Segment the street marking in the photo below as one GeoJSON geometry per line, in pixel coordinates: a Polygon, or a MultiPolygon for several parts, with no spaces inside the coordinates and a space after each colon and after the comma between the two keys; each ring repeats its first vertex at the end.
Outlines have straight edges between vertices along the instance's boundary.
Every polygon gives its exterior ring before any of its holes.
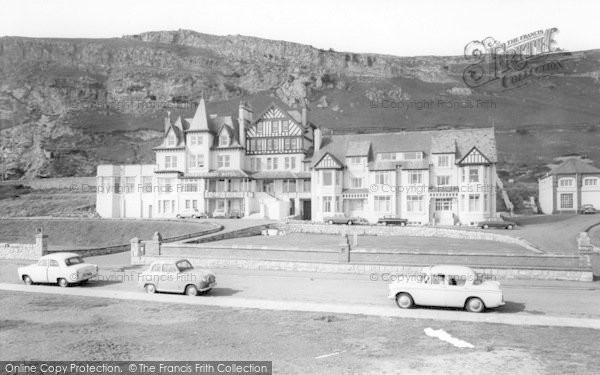
{"type": "Polygon", "coordinates": [[[476,314],[462,311],[422,309],[400,309],[396,307],[366,305],[325,303],[238,298],[239,297],[220,296],[212,298],[201,297],[193,297],[170,294],[147,294],[140,291],[136,292],[93,288],[60,288],[52,286],[30,286],[19,284],[0,283],[0,290],[22,292],[85,297],[106,298],[161,303],[171,303],[204,306],[211,306],[282,311],[295,311],[360,315],[417,319],[430,319],[434,320],[472,322],[529,326],[558,326],[582,328],[600,329],[600,319],[591,319],[564,317],[540,316],[506,313],[497,313],[493,314],[485,313],[476,314]]]}
{"type": "Polygon", "coordinates": [[[315,359],[319,359],[326,358],[333,356],[338,355],[346,351],[342,351],[340,352],[336,352],[315,357],[315,359]]]}
{"type": "Polygon", "coordinates": [[[431,337],[435,337],[441,340],[449,343],[456,347],[461,348],[474,348],[474,345],[467,342],[454,337],[449,334],[442,329],[436,330],[428,327],[424,329],[425,334],[431,337]]]}

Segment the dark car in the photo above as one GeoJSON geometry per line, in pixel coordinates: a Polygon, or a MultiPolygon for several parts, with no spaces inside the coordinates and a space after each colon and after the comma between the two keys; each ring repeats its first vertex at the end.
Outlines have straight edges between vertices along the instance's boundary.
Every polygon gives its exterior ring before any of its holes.
{"type": "Polygon", "coordinates": [[[366,222],[364,219],[356,217],[351,217],[347,216],[344,214],[337,214],[328,217],[324,217],[323,221],[326,223],[331,224],[345,224],[350,225],[361,224],[365,224],[366,222]]]}
{"type": "Polygon", "coordinates": [[[379,218],[377,222],[378,224],[387,225],[395,225],[406,226],[408,222],[408,219],[397,217],[399,216],[387,215],[380,218],[379,218]]]}
{"type": "Polygon", "coordinates": [[[595,214],[598,212],[596,208],[591,204],[585,204],[581,206],[580,213],[583,214],[595,214]]]}
{"type": "Polygon", "coordinates": [[[515,228],[517,226],[515,222],[506,221],[501,218],[490,218],[483,221],[477,223],[477,226],[483,229],[494,228],[499,228],[506,229],[510,230],[515,228]]]}

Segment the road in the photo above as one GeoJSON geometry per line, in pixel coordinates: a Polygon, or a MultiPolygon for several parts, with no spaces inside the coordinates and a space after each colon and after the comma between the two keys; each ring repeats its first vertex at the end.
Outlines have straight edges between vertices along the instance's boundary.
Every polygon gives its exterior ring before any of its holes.
{"type": "MultiPolygon", "coordinates": [[[[350,306],[397,309],[393,301],[387,298],[387,280],[394,275],[382,274],[360,275],[348,274],[314,273],[256,270],[224,269],[215,269],[218,285],[207,298],[231,298],[251,300],[279,301],[283,303],[304,302],[350,306]]],[[[559,317],[600,319],[600,283],[589,283],[564,281],[518,280],[507,280],[501,282],[506,303],[503,307],[488,312],[488,314],[517,314],[523,316],[555,316],[559,317]]],[[[124,254],[118,254],[105,257],[88,258],[89,262],[101,264],[101,273],[97,280],[92,281],[85,288],[98,288],[102,290],[123,291],[143,293],[137,286],[137,275],[146,268],[141,266],[119,266],[108,262],[126,259],[124,254]]],[[[17,276],[17,264],[5,261],[0,263],[0,283],[20,283],[17,276]]]]}

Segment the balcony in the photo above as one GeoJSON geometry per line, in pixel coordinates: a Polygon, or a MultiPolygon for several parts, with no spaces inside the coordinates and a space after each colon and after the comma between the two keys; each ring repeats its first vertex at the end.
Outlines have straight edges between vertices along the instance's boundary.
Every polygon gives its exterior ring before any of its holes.
{"type": "Polygon", "coordinates": [[[211,199],[217,199],[238,198],[251,198],[254,196],[254,192],[244,191],[204,191],[204,198],[211,199]]]}

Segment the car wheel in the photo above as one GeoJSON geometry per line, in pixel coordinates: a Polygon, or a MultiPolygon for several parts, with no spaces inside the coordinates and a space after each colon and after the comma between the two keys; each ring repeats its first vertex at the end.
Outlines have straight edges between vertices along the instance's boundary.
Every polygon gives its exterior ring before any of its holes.
{"type": "Polygon", "coordinates": [[[27,275],[24,275],[23,278],[23,282],[27,285],[32,285],[33,283],[32,279],[27,275]]]}
{"type": "Polygon", "coordinates": [[[198,289],[193,285],[188,285],[185,290],[185,294],[189,296],[197,296],[198,294],[198,289]]]}
{"type": "Polygon", "coordinates": [[[156,289],[155,285],[151,284],[147,284],[146,286],[145,284],[145,290],[148,294],[152,294],[156,293],[156,289]]]}
{"type": "Polygon", "coordinates": [[[64,278],[60,278],[59,280],[58,278],[58,284],[59,286],[65,288],[63,287],[68,287],[69,285],[68,280],[64,278]]]}
{"type": "Polygon", "coordinates": [[[347,223],[347,225],[353,225],[353,221],[351,220],[350,219],[347,223]]]}
{"type": "Polygon", "coordinates": [[[410,294],[406,293],[399,293],[396,297],[396,302],[397,306],[403,309],[408,309],[413,307],[414,306],[414,302],[410,294]]]}
{"type": "Polygon", "coordinates": [[[404,226],[408,225],[404,222],[403,221],[400,225],[404,227],[404,226]]]}
{"type": "Polygon", "coordinates": [[[176,217],[177,219],[181,219],[183,217],[179,214],[177,214],[176,217]]]}
{"type": "Polygon", "coordinates": [[[508,230],[512,230],[513,229],[513,225],[509,225],[505,228],[508,230]]]}
{"type": "Polygon", "coordinates": [[[387,222],[384,221],[381,223],[383,226],[387,226],[387,222]]]}
{"type": "Polygon", "coordinates": [[[330,219],[328,222],[329,225],[332,225],[333,223],[332,219],[331,221],[330,219]]]}
{"type": "Polygon", "coordinates": [[[487,229],[490,227],[486,224],[485,223],[482,227],[482,229],[487,229]]]}
{"type": "Polygon", "coordinates": [[[480,298],[474,297],[473,298],[469,298],[466,303],[466,310],[470,312],[476,313],[480,313],[484,311],[485,307],[484,303],[483,302],[480,298]]]}

